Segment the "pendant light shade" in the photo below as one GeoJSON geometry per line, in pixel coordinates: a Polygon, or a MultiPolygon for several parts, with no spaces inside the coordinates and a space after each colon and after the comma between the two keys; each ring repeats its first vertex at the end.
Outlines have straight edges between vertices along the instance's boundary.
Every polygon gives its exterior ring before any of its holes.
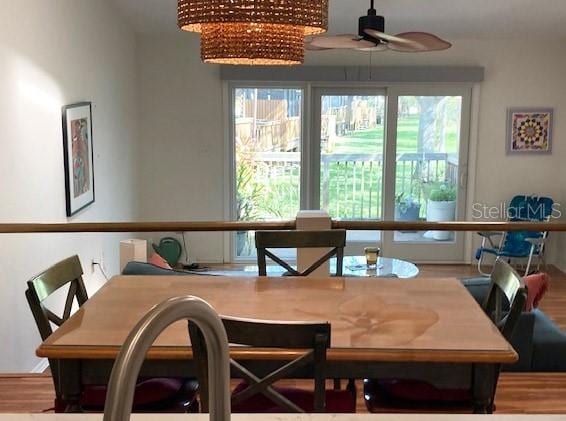
{"type": "Polygon", "coordinates": [[[178,0],[178,25],[182,30],[201,33],[201,57],[203,61],[212,63],[262,65],[290,65],[299,64],[304,61],[304,38],[308,35],[320,34],[326,31],[328,23],[328,0],[178,0]]]}
{"type": "Polygon", "coordinates": [[[287,65],[302,64],[304,56],[304,36],[301,29],[290,25],[254,24],[204,24],[201,36],[201,57],[204,62],[224,64],[264,65],[287,65]],[[218,35],[219,31],[223,32],[222,36],[218,35]]]}

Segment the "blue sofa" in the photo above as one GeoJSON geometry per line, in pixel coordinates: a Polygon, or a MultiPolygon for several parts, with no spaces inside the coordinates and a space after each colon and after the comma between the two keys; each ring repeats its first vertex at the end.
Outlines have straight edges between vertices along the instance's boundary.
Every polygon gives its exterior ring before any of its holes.
{"type": "Polygon", "coordinates": [[[123,269],[121,275],[144,275],[167,276],[176,276],[199,275],[197,276],[208,275],[205,273],[199,272],[197,271],[183,270],[165,269],[150,263],[141,262],[133,261],[129,261],[123,269]]]}
{"type": "MultiPolygon", "coordinates": [[[[523,312],[519,321],[515,334],[511,343],[519,355],[519,360],[516,364],[504,367],[504,371],[533,372],[566,372],[566,334],[538,308],[530,312],[523,312]]],[[[463,284],[478,303],[482,305],[487,294],[490,282],[489,278],[482,277],[462,280],[463,284]]]]}

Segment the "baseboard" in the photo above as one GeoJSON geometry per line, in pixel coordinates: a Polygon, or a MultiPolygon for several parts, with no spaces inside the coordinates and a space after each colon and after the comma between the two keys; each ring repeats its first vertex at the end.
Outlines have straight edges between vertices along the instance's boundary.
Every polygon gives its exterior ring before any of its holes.
{"type": "Polygon", "coordinates": [[[558,270],[562,272],[566,273],[566,266],[565,266],[561,264],[553,263],[549,263],[548,265],[549,267],[553,267],[558,270]]]}
{"type": "Polygon", "coordinates": [[[49,363],[47,359],[43,358],[38,363],[31,371],[31,373],[40,374],[45,372],[49,366],[49,363]]]}

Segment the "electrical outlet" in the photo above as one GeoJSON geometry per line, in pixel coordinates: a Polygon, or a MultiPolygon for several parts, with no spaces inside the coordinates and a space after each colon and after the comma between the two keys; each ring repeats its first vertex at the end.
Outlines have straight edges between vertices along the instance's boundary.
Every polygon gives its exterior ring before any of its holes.
{"type": "Polygon", "coordinates": [[[104,272],[107,270],[106,265],[104,252],[101,252],[100,258],[92,258],[91,261],[91,274],[94,274],[96,271],[96,266],[98,265],[100,269],[104,272]]]}

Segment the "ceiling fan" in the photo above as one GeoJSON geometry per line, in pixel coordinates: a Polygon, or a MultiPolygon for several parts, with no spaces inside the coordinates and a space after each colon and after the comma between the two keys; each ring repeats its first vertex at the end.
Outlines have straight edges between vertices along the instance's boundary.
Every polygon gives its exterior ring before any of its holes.
{"type": "Polygon", "coordinates": [[[391,50],[399,52],[424,52],[445,50],[450,48],[452,44],[440,38],[433,34],[422,32],[407,32],[396,35],[389,35],[384,32],[385,24],[385,17],[377,15],[374,5],[374,0],[370,0],[371,4],[367,15],[359,18],[359,24],[358,35],[346,35],[324,36],[311,37],[306,40],[305,47],[308,50],[352,49],[363,51],[378,51],[391,50]]]}

